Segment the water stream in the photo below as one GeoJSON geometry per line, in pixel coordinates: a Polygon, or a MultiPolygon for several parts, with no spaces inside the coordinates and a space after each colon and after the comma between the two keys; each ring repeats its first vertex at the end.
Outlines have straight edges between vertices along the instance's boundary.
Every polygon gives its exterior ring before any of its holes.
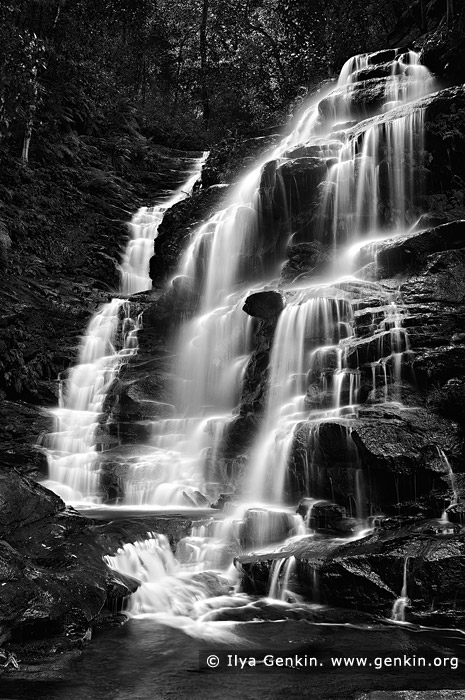
{"type": "Polygon", "coordinates": [[[152,207],[142,207],[129,224],[130,236],[121,264],[121,280],[118,295],[100,308],[92,318],[84,334],[79,351],[78,363],[60,383],[60,398],[59,407],[53,411],[56,427],[54,432],[48,436],[46,442],[49,471],[49,479],[43,483],[69,502],[99,502],[99,425],[106,396],[122,364],[138,351],[137,335],[141,320],[131,317],[131,308],[127,297],[138,292],[150,289],[152,284],[149,275],[149,260],[153,253],[153,244],[165,212],[192,192],[207,154],[203,158],[191,159],[187,180],[178,188],[152,207]]]}

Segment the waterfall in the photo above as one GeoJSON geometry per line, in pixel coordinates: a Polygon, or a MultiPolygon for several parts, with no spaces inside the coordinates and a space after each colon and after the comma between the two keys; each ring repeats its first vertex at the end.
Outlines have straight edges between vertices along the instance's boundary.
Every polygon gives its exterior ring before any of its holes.
{"type": "MultiPolygon", "coordinates": [[[[223,478],[216,467],[225,427],[240,399],[241,385],[252,348],[254,323],[241,309],[247,296],[273,282],[280,271],[286,243],[293,244],[296,233],[274,231],[273,206],[291,214],[303,202],[294,175],[286,185],[287,163],[302,157],[321,170],[320,196],[312,231],[313,239],[333,248],[333,259],[318,280],[297,279],[283,291],[286,304],[278,322],[271,353],[265,416],[250,455],[244,490],[247,502],[283,504],[288,460],[299,425],[308,420],[317,432],[319,422],[353,415],[361,390],[359,365],[351,355],[355,299],[370,289],[386,298],[386,317],[379,322],[377,354],[371,365],[375,381],[381,370],[386,385],[399,377],[403,356],[408,350],[408,337],[402,326],[402,308],[392,294],[356,275],[360,257],[376,260],[376,242],[406,229],[415,216],[414,205],[422,182],[412,182],[422,153],[423,109],[399,112],[397,106],[419,98],[432,89],[432,79],[415,54],[396,51],[384,83],[384,93],[377,114],[393,114],[391,119],[376,117],[364,122],[354,91],[373,61],[368,53],[353,58],[343,67],[338,83],[313,96],[294,127],[231,191],[224,206],[196,229],[174,275],[201,299],[196,317],[180,325],[173,385],[174,415],[152,422],[148,459],[132,459],[121,482],[126,505],[203,505],[217,494],[223,478]],[[278,257],[267,253],[269,235],[278,236],[278,257]]],[[[115,299],[99,313],[110,317],[108,335],[100,343],[98,382],[87,378],[92,397],[81,405],[84,438],[76,451],[73,426],[59,424],[51,442],[49,457],[51,479],[67,486],[82,497],[98,498],[98,423],[106,391],[122,362],[137,349],[137,319],[127,347],[120,342],[117,317],[128,308],[124,299],[115,299]]],[[[187,182],[166,201],[153,208],[140,210],[131,223],[131,237],[121,267],[121,294],[130,294],[149,287],[148,260],[163,212],[192,189],[202,162],[197,160],[187,182]]],[[[72,371],[57,413],[76,410],[74,373],[89,375],[78,367],[72,371]]],[[[362,475],[354,464],[354,492],[362,493],[362,475]]],[[[83,345],[93,331],[91,323],[83,345]]],[[[74,413],[67,423],[75,424],[74,413]]]]}
{"type": "Polygon", "coordinates": [[[296,565],[296,560],[294,556],[289,556],[291,557],[277,559],[274,561],[270,569],[269,594],[270,598],[275,598],[279,600],[286,600],[289,595],[289,581],[296,565]]]}
{"type": "Polygon", "coordinates": [[[118,372],[120,365],[137,351],[138,320],[134,321],[129,314],[129,305],[124,299],[116,298],[101,308],[91,320],[82,341],[77,365],[71,370],[65,382],[60,385],[60,406],[54,411],[56,431],[48,436],[49,481],[44,484],[67,500],[91,496],[98,494],[99,478],[97,469],[98,457],[98,438],[99,422],[107,392],[118,372]],[[123,308],[125,314],[120,324],[120,313],[123,308]]]}
{"type": "MultiPolygon", "coordinates": [[[[453,506],[457,504],[459,500],[458,488],[457,487],[456,477],[453,471],[450,463],[444,451],[441,447],[437,446],[438,453],[442,463],[444,467],[450,482],[450,486],[452,494],[449,506],[453,506]]],[[[448,521],[447,509],[442,513],[442,518],[448,521]]]]}
{"type": "Polygon", "coordinates": [[[409,557],[405,557],[404,561],[403,574],[403,581],[401,593],[400,597],[396,599],[393,605],[391,616],[391,620],[398,622],[405,622],[405,609],[409,603],[409,599],[407,593],[407,583],[408,561],[409,557]]]}
{"type": "MultiPolygon", "coordinates": [[[[382,383],[384,401],[398,399],[390,386],[399,381],[405,355],[410,352],[399,293],[372,280],[365,267],[376,267],[379,242],[408,232],[417,218],[422,181],[413,181],[422,157],[424,111],[413,102],[433,89],[432,78],[415,53],[395,51],[380,103],[372,115],[364,113],[356,99],[356,87],[373,63],[369,54],[354,57],[344,65],[338,83],[312,97],[293,129],[231,191],[223,208],[198,227],[183,255],[173,281],[181,281],[200,298],[197,315],[183,323],[178,334],[173,393],[175,409],[173,417],[152,422],[149,463],[137,462],[129,469],[123,486],[127,505],[195,505],[199,493],[211,501],[230,483],[220,464],[223,436],[240,400],[242,382],[253,346],[256,323],[242,311],[246,297],[255,292],[277,287],[285,302],[274,331],[270,355],[264,413],[254,443],[247,454],[246,469],[236,493],[239,502],[218,519],[203,520],[178,546],[177,563],[170,560],[163,539],[152,537],[148,544],[127,545],[110,564],[140,579],[143,584],[131,603],[131,615],[166,610],[200,621],[209,593],[194,575],[212,568],[229,577],[228,564],[235,555],[275,546],[279,542],[292,546],[301,538],[315,536],[291,507],[288,494],[289,460],[296,440],[305,437],[306,496],[314,503],[329,495],[318,493],[321,426],[336,426],[344,455],[351,465],[347,472],[347,495],[357,522],[352,531],[353,539],[361,537],[369,516],[364,469],[351,436],[350,418],[357,415],[362,391],[360,365],[371,366],[374,389],[382,383]],[[312,273],[297,274],[288,285],[279,279],[286,246],[311,242],[331,249],[331,258],[312,273]],[[317,171],[319,180],[310,184],[319,193],[304,226],[281,231],[276,225],[276,210],[290,217],[305,204],[305,186],[300,190],[291,168],[294,159],[317,171]],[[353,329],[358,314],[365,314],[372,329],[373,343],[363,358],[353,329]],[[364,299],[380,299],[375,312],[364,299]],[[158,561],[157,566],[143,564],[148,555],[158,561]],[[278,254],[268,254],[274,244],[278,254]]],[[[270,597],[285,599],[297,559],[288,551],[274,561],[269,581],[270,597]]],[[[393,609],[393,619],[402,619],[407,601],[407,562],[406,558],[402,592],[393,609]]],[[[313,598],[320,601],[319,570],[313,566],[313,598]]]]}
{"type": "Polygon", "coordinates": [[[153,244],[165,211],[189,195],[197,180],[207,153],[201,158],[192,160],[188,178],[177,190],[154,206],[141,208],[129,224],[131,236],[121,263],[120,296],[103,305],[91,319],[82,340],[77,363],[60,384],[59,408],[52,410],[55,420],[55,431],[46,438],[49,478],[44,484],[59,494],[67,501],[99,500],[99,429],[105,397],[123,362],[127,362],[130,356],[136,354],[138,349],[137,333],[140,326],[140,318],[132,318],[129,302],[124,297],[151,288],[151,281],[148,275],[150,257],[153,253],[153,244]]]}
{"type": "MultiPolygon", "coordinates": [[[[106,563],[142,581],[130,604],[131,615],[166,614],[199,622],[218,613],[212,613],[211,590],[231,592],[230,562],[237,554],[276,547],[277,542],[296,547],[302,537],[314,537],[291,504],[290,458],[298,441],[304,442],[305,496],[316,501],[329,496],[320,491],[321,432],[328,424],[335,429],[350,467],[346,471],[347,495],[353,515],[352,537],[361,537],[368,517],[366,476],[351,432],[350,419],[357,416],[362,395],[361,366],[371,367],[374,389],[382,382],[385,401],[397,398],[390,385],[398,381],[409,344],[403,321],[403,303],[397,291],[372,280],[379,242],[407,232],[417,219],[422,181],[413,182],[422,158],[424,109],[413,102],[432,90],[432,78],[413,53],[396,52],[377,103],[368,110],[357,101],[357,89],[368,77],[373,57],[365,53],[345,64],[338,82],[313,96],[290,132],[231,189],[222,208],[201,224],[191,237],[171,284],[183,285],[196,303],[195,316],[181,322],[173,361],[172,416],[151,421],[146,455],[141,458],[134,451],[121,478],[124,506],[209,506],[226,487],[236,486],[237,504],[221,517],[208,519],[195,525],[190,537],[180,541],[175,559],[165,538],[155,534],[138,543],[128,544],[106,563]],[[252,445],[243,456],[244,474],[235,484],[223,459],[223,439],[241,401],[241,388],[257,335],[257,322],[242,311],[249,294],[277,288],[284,305],[273,327],[263,414],[252,445]],[[313,270],[280,277],[286,249],[303,245],[326,254],[315,258],[313,270]],[[357,313],[369,317],[371,346],[355,335],[357,313]],[[374,313],[367,301],[374,297],[379,302],[374,313]],[[205,575],[211,568],[217,570],[213,579],[205,575]]],[[[68,499],[99,499],[99,423],[107,390],[123,362],[137,351],[138,319],[132,319],[125,296],[149,288],[148,261],[163,213],[193,187],[202,159],[196,160],[187,182],[165,202],[137,213],[131,224],[131,238],[121,266],[121,295],[96,313],[83,340],[80,363],[70,373],[57,414],[63,418],[52,438],[49,451],[50,475],[68,499]]],[[[277,558],[270,578],[270,596],[285,599],[297,560],[290,551],[277,558]]],[[[402,617],[407,598],[407,560],[401,597],[393,615],[402,617]]],[[[314,600],[320,599],[318,567],[314,567],[314,600]]]]}

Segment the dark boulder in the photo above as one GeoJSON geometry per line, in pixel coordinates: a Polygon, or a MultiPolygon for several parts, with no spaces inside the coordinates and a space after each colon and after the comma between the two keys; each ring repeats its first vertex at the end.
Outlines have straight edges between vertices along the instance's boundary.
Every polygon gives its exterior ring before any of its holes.
{"type": "Polygon", "coordinates": [[[435,388],[429,392],[427,402],[428,407],[432,410],[451,420],[457,421],[464,429],[465,425],[465,380],[455,377],[448,380],[443,386],[435,388]]]}
{"type": "Polygon", "coordinates": [[[239,527],[239,539],[241,546],[245,549],[262,546],[275,542],[281,542],[295,533],[295,522],[292,516],[286,511],[272,510],[268,510],[260,508],[252,508],[246,511],[244,518],[239,527]]]}
{"type": "Polygon", "coordinates": [[[246,300],[243,309],[248,315],[264,319],[271,319],[277,317],[284,308],[285,303],[283,297],[279,292],[271,291],[264,291],[250,295],[246,300]]]}

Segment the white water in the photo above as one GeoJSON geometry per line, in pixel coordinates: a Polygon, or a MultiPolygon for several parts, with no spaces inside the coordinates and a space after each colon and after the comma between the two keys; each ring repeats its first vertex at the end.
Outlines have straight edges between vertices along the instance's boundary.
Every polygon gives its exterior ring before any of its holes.
{"type": "Polygon", "coordinates": [[[391,620],[398,622],[405,622],[405,609],[409,604],[409,600],[407,590],[407,584],[408,562],[409,558],[405,557],[404,563],[403,574],[403,581],[401,593],[400,597],[396,599],[393,605],[391,616],[391,620]]]}
{"type": "Polygon", "coordinates": [[[108,391],[120,368],[138,349],[137,334],[141,320],[130,317],[130,303],[123,297],[151,288],[151,281],[148,274],[150,257],[153,253],[153,244],[165,211],[189,195],[198,179],[200,170],[207,154],[202,159],[192,159],[192,169],[187,180],[170,197],[151,208],[144,207],[138,211],[129,225],[131,234],[121,266],[120,297],[113,299],[98,310],[91,320],[81,342],[77,364],[71,369],[67,378],[60,383],[60,396],[59,407],[53,411],[55,422],[55,431],[48,436],[46,444],[50,478],[43,484],[60,495],[68,502],[99,501],[99,451],[104,446],[99,443],[99,428],[103,407],[108,391]]]}
{"type": "Polygon", "coordinates": [[[78,363],[70,372],[66,382],[61,384],[60,406],[53,411],[56,424],[55,432],[48,436],[49,481],[44,484],[67,500],[94,498],[98,492],[98,438],[99,422],[107,392],[117,375],[120,365],[137,351],[137,338],[138,322],[129,317],[129,304],[123,299],[117,298],[102,307],[90,322],[80,348],[78,363]],[[125,310],[122,324],[120,317],[121,310],[125,310]]]}

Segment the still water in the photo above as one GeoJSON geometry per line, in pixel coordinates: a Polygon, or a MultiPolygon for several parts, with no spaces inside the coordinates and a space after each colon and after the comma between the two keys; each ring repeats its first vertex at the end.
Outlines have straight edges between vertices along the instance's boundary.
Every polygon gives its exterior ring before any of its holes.
{"type": "Polygon", "coordinates": [[[425,690],[446,689],[460,690],[465,687],[465,636],[460,631],[423,629],[383,623],[360,627],[350,625],[314,624],[303,620],[224,624],[232,629],[236,639],[227,643],[199,640],[151,618],[131,620],[120,628],[100,633],[82,655],[67,668],[55,674],[54,680],[41,680],[31,675],[31,680],[15,680],[13,674],[4,675],[0,682],[0,698],[12,700],[202,700],[309,698],[324,700],[357,698],[361,693],[376,690],[391,691],[405,689],[425,690]],[[263,664],[241,670],[237,667],[209,669],[206,662],[207,654],[216,654],[226,663],[229,654],[233,664],[255,653],[258,659],[272,653],[294,658],[316,658],[319,666],[302,671],[291,668],[277,670],[263,664]],[[365,658],[373,665],[367,669],[332,669],[332,658],[365,658]],[[403,667],[375,668],[386,655],[408,660],[403,667]],[[426,657],[427,668],[415,668],[418,658],[426,657]],[[434,658],[440,658],[447,668],[434,667],[434,658]]]}

